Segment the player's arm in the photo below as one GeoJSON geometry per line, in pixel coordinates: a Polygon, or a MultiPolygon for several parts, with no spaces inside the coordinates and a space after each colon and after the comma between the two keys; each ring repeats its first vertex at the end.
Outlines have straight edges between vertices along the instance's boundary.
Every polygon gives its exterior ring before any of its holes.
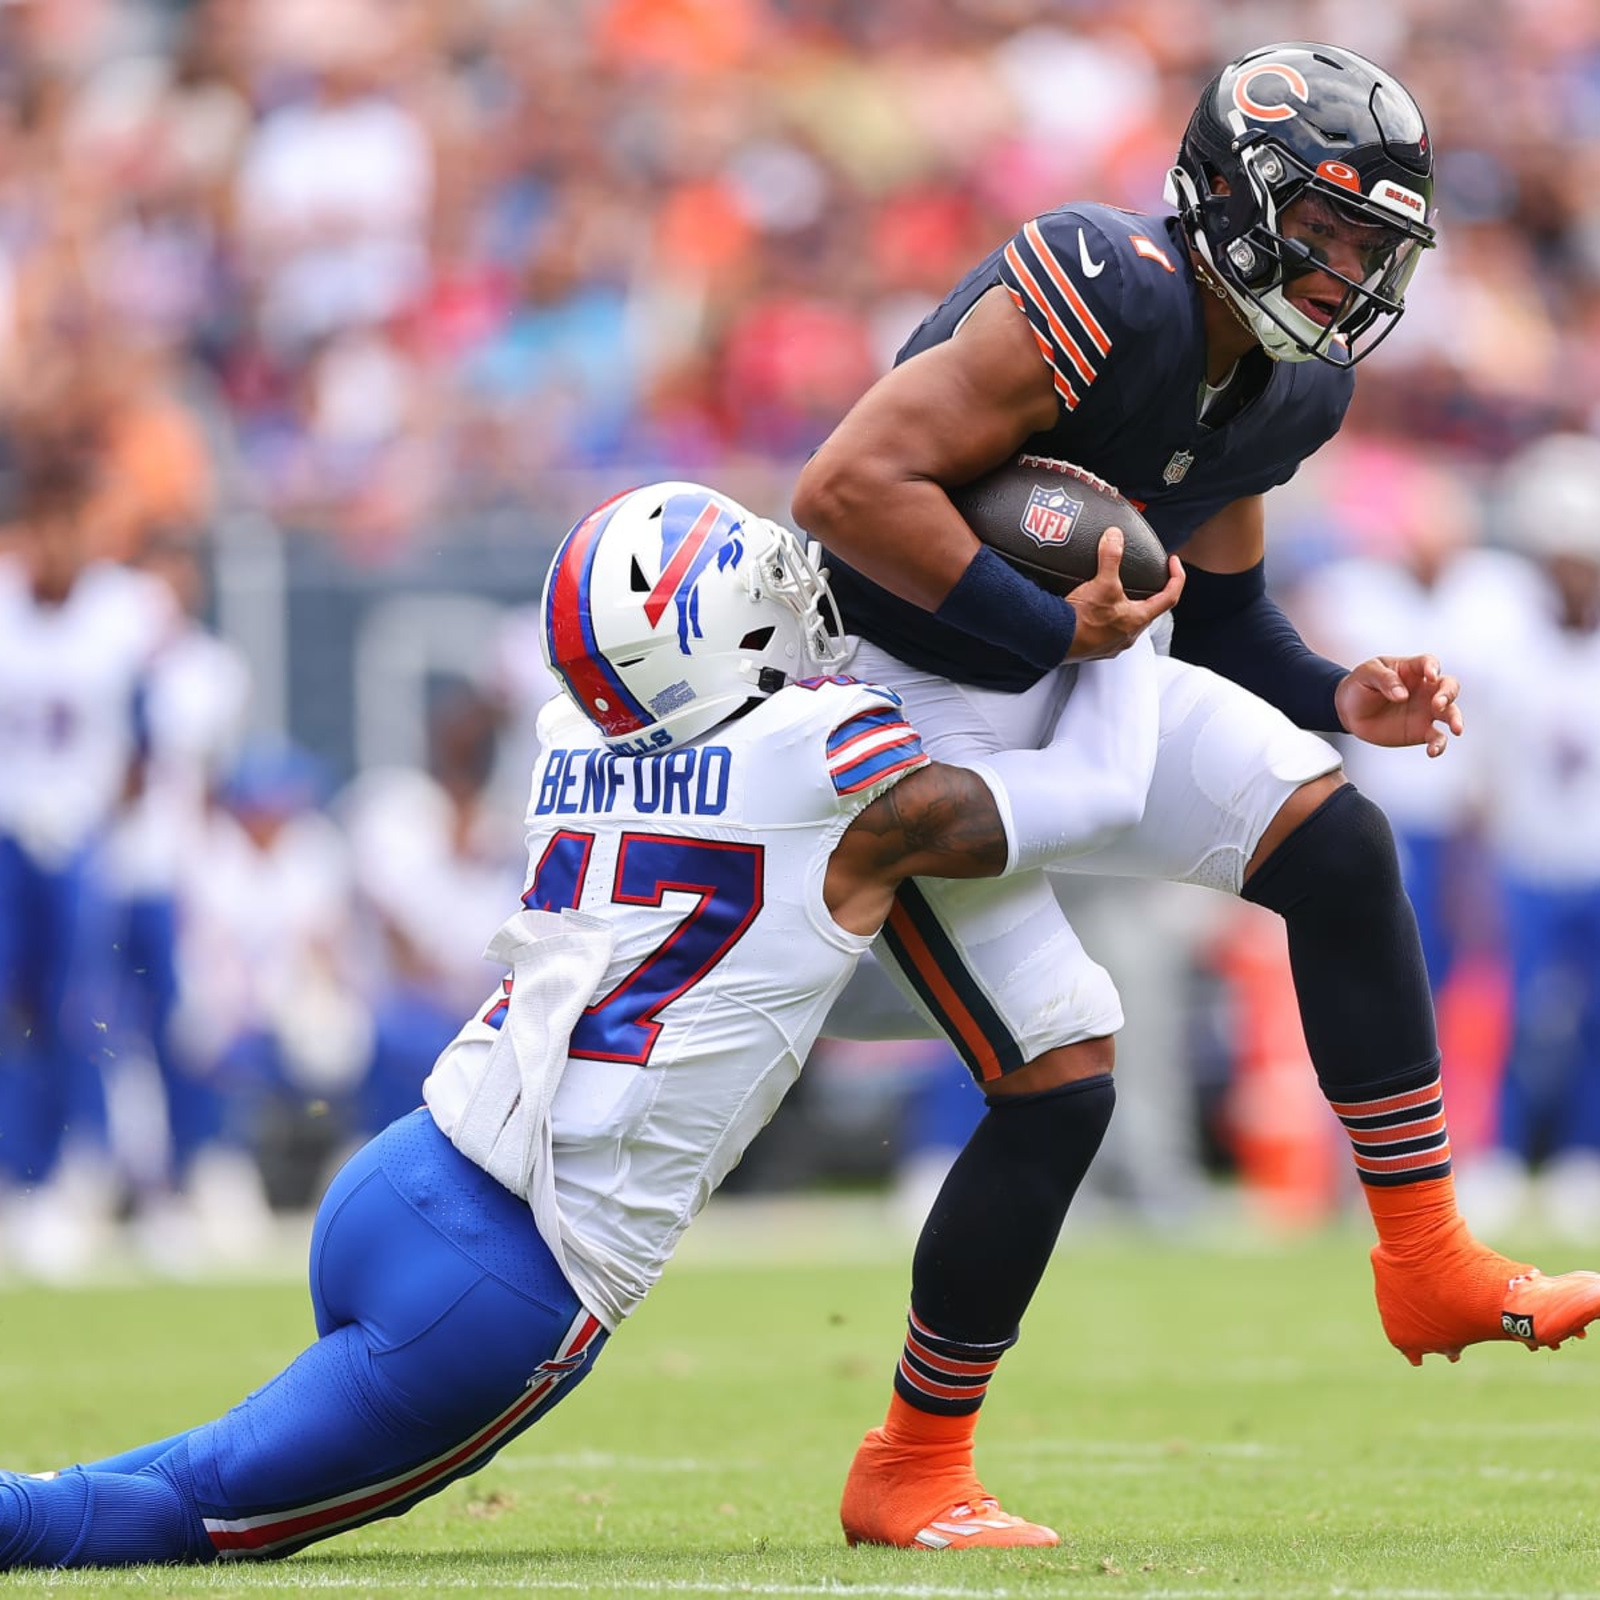
{"type": "Polygon", "coordinates": [[[888,916],[898,884],[911,875],[974,878],[1000,876],[1006,869],[1012,851],[1004,819],[987,782],[971,769],[934,762],[913,771],[859,813],[836,845],[824,879],[824,900],[835,921],[854,933],[875,934],[888,916]]]}
{"type": "Polygon", "coordinates": [[[1140,820],[1154,768],[1159,730],[1159,693],[1154,651],[1146,639],[1115,659],[1087,664],[1050,740],[1041,749],[994,751],[967,767],[932,762],[910,772],[856,816],[836,847],[824,881],[824,898],[836,921],[857,933],[875,933],[887,916],[898,884],[909,877],[977,878],[1036,868],[1092,849],[1140,820]]]}
{"type": "Polygon", "coordinates": [[[1183,550],[1188,583],[1174,613],[1173,655],[1219,672],[1279,708],[1301,727],[1328,732],[1348,732],[1380,746],[1425,745],[1430,757],[1444,753],[1448,732],[1459,735],[1465,726],[1457,700],[1459,685],[1431,655],[1369,658],[1351,671],[1313,652],[1266,593],[1264,571],[1265,521],[1263,497],[1252,495],[1223,508],[1197,530],[1183,550]]]}
{"type": "Polygon", "coordinates": [[[1058,404],[1051,374],[1028,322],[1001,286],[984,294],[954,336],[913,356],[880,378],[857,403],[801,471],[792,507],[799,525],[872,581],[978,637],[1010,649],[1042,668],[1118,650],[1172,604],[1170,597],[1130,601],[1113,573],[1081,586],[1067,602],[1048,596],[981,544],[951,504],[942,486],[966,483],[1013,456],[1030,437],[1055,425],[1058,404]]]}
{"type": "Polygon", "coordinates": [[[1255,495],[1236,500],[1205,521],[1183,548],[1186,589],[1174,611],[1173,656],[1217,671],[1281,710],[1300,727],[1327,732],[1344,731],[1335,708],[1335,696],[1347,670],[1312,651],[1266,592],[1264,559],[1265,521],[1263,496],[1255,495]]]}
{"type": "Polygon", "coordinates": [[[979,550],[979,542],[948,500],[940,484],[967,482],[1016,453],[1030,436],[1053,426],[1057,409],[1049,369],[1042,360],[1029,326],[1001,287],[984,294],[955,335],[893,368],[868,389],[801,471],[792,506],[800,525],[873,581],[927,610],[937,610],[979,550]]]}

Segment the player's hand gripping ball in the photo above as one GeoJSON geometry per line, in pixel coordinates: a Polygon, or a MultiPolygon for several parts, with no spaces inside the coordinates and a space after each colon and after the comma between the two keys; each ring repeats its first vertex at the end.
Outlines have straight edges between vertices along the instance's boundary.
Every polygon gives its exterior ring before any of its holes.
{"type": "Polygon", "coordinates": [[[1028,577],[1055,595],[1063,595],[1096,576],[1100,538],[1107,527],[1118,526],[1126,536],[1119,574],[1128,597],[1141,600],[1164,588],[1168,575],[1167,553],[1141,513],[1104,480],[1070,463],[1026,453],[974,481],[948,492],[951,500],[978,538],[1028,577]]]}

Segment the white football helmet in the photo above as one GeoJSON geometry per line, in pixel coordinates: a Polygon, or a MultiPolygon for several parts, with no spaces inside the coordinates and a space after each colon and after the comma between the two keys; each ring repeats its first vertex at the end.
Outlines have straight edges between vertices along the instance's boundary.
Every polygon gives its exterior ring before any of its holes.
{"type": "Polygon", "coordinates": [[[1542,437],[1522,450],[1503,467],[1499,481],[1498,509],[1503,532],[1512,547],[1539,561],[1564,557],[1600,563],[1600,439],[1590,434],[1556,433],[1542,437]]]}
{"type": "Polygon", "coordinates": [[[794,679],[827,673],[844,661],[842,633],[824,572],[790,530],[753,514],[720,492],[689,482],[662,482],[635,489],[605,502],[573,526],[553,558],[543,594],[541,639],[546,661],[570,697],[615,751],[645,754],[686,743],[794,679]]]}

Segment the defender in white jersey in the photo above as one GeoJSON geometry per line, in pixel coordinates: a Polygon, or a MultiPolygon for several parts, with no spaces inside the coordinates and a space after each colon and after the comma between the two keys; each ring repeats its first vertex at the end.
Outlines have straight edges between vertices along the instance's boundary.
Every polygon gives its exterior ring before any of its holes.
{"type": "MultiPolygon", "coordinates": [[[[567,1070],[551,1101],[555,1199],[567,1275],[585,1302],[612,1328],[643,1299],[688,1224],[771,1115],[797,1076],[832,1002],[872,939],[837,923],[824,898],[824,875],[841,834],[872,801],[928,759],[891,692],[845,679],[818,678],[775,696],[699,743],[657,755],[629,758],[608,752],[591,724],[562,698],[540,716],[541,761],[534,778],[529,814],[529,886],[523,903],[546,912],[570,907],[606,917],[614,938],[609,960],[595,987],[606,998],[584,1010],[572,1032],[567,1070]]],[[[485,1066],[509,1002],[502,997],[462,1031],[425,1085],[425,1097],[446,1134],[457,1135],[460,1108],[485,1066]]]]}
{"type": "MultiPolygon", "coordinates": [[[[1004,753],[973,770],[930,763],[893,693],[827,674],[835,653],[825,581],[791,534],[699,485],[669,483],[622,495],[579,523],[556,556],[546,594],[546,648],[570,701],[549,712],[530,798],[530,885],[490,949],[511,970],[503,986],[442,1055],[426,1085],[427,1106],[389,1126],[340,1171],[317,1213],[310,1273],[319,1340],[219,1420],[108,1459],[41,1477],[0,1472],[0,1569],[285,1555],[320,1538],[403,1510],[477,1467],[578,1385],[610,1334],[652,1286],[680,1235],[793,1082],[831,1004],[911,873],[980,877],[1034,866],[1134,823],[1155,761],[1154,659],[1146,649],[1084,672],[1085,724],[1045,750],[1004,753]]],[[[968,1469],[933,1488],[940,1500],[919,1542],[927,1547],[1056,1544],[1054,1532],[1005,1513],[968,1469]]]]}

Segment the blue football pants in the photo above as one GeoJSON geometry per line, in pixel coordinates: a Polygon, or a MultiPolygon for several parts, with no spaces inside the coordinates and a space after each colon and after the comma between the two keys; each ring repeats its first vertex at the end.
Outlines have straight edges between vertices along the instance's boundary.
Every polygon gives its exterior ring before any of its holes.
{"type": "Polygon", "coordinates": [[[577,1386],[605,1343],[605,1330],[579,1302],[538,1235],[528,1206],[455,1151],[423,1109],[392,1123],[340,1170],[318,1210],[309,1273],[319,1339],[273,1379],[217,1420],[121,1455],[68,1469],[52,1480],[0,1473],[0,1570],[23,1566],[88,1566],[286,1555],[322,1538],[405,1510],[480,1466],[577,1386]]]}

